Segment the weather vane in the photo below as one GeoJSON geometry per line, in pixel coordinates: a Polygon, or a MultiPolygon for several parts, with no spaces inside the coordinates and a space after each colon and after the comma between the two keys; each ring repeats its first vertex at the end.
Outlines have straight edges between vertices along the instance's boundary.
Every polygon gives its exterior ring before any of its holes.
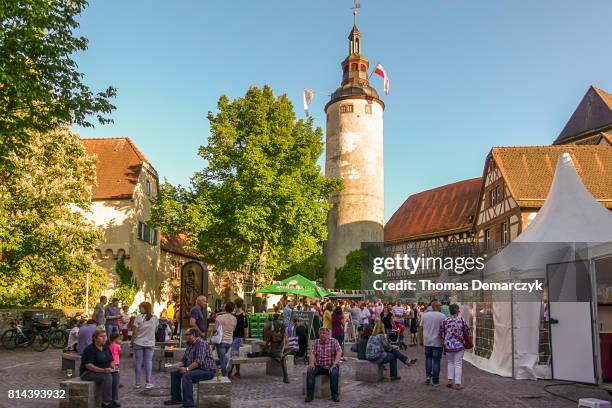
{"type": "Polygon", "coordinates": [[[356,27],[357,23],[357,17],[358,11],[360,8],[360,0],[354,0],[354,4],[352,8],[354,17],[354,24],[356,27]]]}

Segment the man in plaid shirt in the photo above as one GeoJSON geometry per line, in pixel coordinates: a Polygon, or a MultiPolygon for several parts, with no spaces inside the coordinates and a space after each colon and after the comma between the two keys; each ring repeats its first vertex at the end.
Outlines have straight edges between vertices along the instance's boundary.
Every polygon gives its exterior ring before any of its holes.
{"type": "Polygon", "coordinates": [[[193,392],[193,381],[209,380],[214,377],[216,369],[216,365],[212,355],[212,351],[210,345],[199,335],[199,331],[194,328],[188,328],[185,333],[185,338],[188,344],[181,362],[176,371],[171,372],[171,393],[172,399],[164,402],[165,405],[183,405],[183,407],[194,407],[193,392]]]}
{"type": "Polygon", "coordinates": [[[312,346],[311,350],[307,375],[307,389],[305,402],[307,403],[312,401],[314,397],[316,375],[326,375],[330,377],[330,387],[333,401],[339,402],[339,363],[342,356],[342,352],[341,347],[338,341],[330,336],[329,330],[322,327],[319,331],[319,339],[315,340],[312,346]]]}

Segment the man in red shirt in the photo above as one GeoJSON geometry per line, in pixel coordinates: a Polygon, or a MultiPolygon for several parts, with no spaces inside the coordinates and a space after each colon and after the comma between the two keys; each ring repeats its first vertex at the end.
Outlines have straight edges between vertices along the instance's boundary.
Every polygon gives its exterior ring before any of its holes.
{"type": "Polygon", "coordinates": [[[316,375],[326,375],[330,377],[330,387],[333,401],[339,402],[339,363],[342,356],[341,346],[336,339],[331,337],[328,329],[324,328],[320,328],[319,333],[319,339],[315,340],[311,349],[307,374],[307,389],[305,403],[311,402],[314,398],[315,384],[316,375]]]}

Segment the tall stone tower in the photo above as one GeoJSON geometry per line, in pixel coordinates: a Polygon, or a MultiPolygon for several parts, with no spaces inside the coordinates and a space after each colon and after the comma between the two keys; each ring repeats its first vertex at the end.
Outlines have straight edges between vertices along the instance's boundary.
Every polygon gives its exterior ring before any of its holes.
{"type": "Polygon", "coordinates": [[[327,118],[326,131],[326,155],[325,176],[343,179],[344,188],[332,195],[331,202],[333,206],[328,215],[328,239],[324,247],[328,273],[325,278],[325,287],[334,287],[336,268],[344,266],[349,251],[360,248],[362,242],[383,242],[384,202],[383,142],[383,113],[385,106],[375,89],[370,86],[368,78],[369,62],[362,54],[361,34],[357,27],[357,14],[354,10],[354,25],[348,37],[348,55],[341,64],[343,73],[341,85],[332,95],[325,108],[327,118]]]}

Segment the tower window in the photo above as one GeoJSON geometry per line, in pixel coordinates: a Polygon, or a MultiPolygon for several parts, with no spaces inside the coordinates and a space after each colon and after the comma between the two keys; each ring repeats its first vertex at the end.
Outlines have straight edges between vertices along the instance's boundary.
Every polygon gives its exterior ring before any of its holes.
{"type": "Polygon", "coordinates": [[[364,72],[366,72],[366,68],[365,64],[361,64],[360,66],[360,70],[364,72]]]}
{"type": "Polygon", "coordinates": [[[351,66],[351,71],[355,71],[358,70],[358,64],[356,63],[352,63],[351,66]]]}
{"type": "Polygon", "coordinates": [[[370,104],[366,104],[365,107],[365,113],[368,114],[372,114],[372,105],[370,104]]]}
{"type": "Polygon", "coordinates": [[[347,104],[345,105],[341,105],[340,108],[340,113],[352,113],[353,111],[353,105],[351,104],[347,104]]]}

